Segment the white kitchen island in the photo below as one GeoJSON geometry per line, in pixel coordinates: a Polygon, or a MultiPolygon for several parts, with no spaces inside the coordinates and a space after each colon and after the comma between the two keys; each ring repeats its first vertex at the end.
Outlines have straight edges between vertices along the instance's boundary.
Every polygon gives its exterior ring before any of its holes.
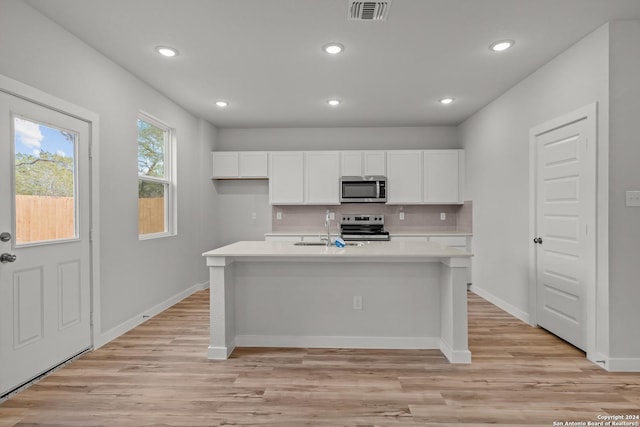
{"type": "Polygon", "coordinates": [[[467,269],[473,254],[432,242],[379,242],[342,248],[319,246],[297,246],[292,242],[242,241],[203,253],[210,271],[210,341],[208,355],[209,359],[227,359],[236,346],[270,347],[378,348],[393,349],[440,349],[451,363],[471,363],[471,354],[468,348],[467,325],[467,269]]]}

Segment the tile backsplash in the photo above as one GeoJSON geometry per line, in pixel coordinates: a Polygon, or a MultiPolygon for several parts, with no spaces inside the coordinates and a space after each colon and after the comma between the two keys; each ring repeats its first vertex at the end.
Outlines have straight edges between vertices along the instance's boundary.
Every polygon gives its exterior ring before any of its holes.
{"type": "Polygon", "coordinates": [[[413,232],[417,233],[460,232],[472,233],[472,201],[467,201],[462,205],[409,205],[361,204],[348,204],[325,206],[272,206],[272,232],[323,232],[325,213],[327,209],[335,213],[337,222],[342,214],[385,214],[385,230],[392,233],[413,232]],[[404,212],[404,220],[400,220],[400,212],[404,212]],[[445,213],[446,219],[441,221],[441,213],[445,213]],[[277,220],[279,212],[282,219],[277,220]]]}

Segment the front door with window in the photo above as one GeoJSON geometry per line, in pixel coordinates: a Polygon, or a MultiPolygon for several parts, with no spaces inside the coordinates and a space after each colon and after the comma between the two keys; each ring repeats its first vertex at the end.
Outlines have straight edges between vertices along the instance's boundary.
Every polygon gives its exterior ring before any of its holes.
{"type": "Polygon", "coordinates": [[[91,346],[90,276],[89,123],[0,91],[0,366],[0,396],[27,382],[91,346]]]}

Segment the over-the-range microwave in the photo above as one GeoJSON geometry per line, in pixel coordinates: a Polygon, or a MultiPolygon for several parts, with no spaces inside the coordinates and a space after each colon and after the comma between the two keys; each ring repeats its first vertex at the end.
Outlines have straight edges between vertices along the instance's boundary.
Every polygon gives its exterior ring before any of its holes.
{"type": "Polygon", "coordinates": [[[382,176],[343,176],[340,180],[340,201],[343,203],[382,203],[386,202],[386,177],[382,176]]]}

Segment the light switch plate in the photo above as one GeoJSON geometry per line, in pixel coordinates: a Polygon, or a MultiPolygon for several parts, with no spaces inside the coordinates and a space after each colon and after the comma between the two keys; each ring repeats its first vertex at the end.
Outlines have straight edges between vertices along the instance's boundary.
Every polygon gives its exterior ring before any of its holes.
{"type": "Polygon", "coordinates": [[[441,214],[440,212],[440,220],[444,221],[445,219],[446,221],[446,213],[442,212],[441,214]]]}
{"type": "Polygon", "coordinates": [[[631,207],[640,207],[640,191],[626,191],[626,206],[631,207]]]}

